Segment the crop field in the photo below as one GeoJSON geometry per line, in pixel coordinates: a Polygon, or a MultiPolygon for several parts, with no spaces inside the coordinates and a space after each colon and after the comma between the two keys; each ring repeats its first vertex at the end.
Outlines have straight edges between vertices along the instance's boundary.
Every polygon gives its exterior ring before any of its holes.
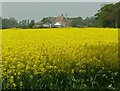
{"type": "MultiPolygon", "coordinates": [[[[94,91],[91,89],[97,89],[96,91],[100,90],[101,89],[109,89],[117,91],[119,91],[120,87],[120,74],[118,68],[119,67],[118,62],[118,30],[113,28],[52,28],[50,29],[10,29],[2,30],[2,87],[4,90],[11,89],[29,89],[33,90],[36,89],[40,89],[46,91],[69,91],[73,89],[80,89],[80,91],[84,91],[89,90],[94,91]]],[[[102,90],[100,91],[104,91],[106,90],[102,90]]]]}

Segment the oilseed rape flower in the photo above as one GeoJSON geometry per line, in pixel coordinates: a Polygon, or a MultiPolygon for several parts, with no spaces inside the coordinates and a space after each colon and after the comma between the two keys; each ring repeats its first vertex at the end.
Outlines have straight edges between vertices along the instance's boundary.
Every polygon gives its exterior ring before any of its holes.
{"type": "Polygon", "coordinates": [[[9,89],[39,89],[43,90],[48,89],[57,89],[61,90],[68,91],[71,89],[99,89],[103,88],[104,89],[114,88],[117,90],[116,91],[120,88],[118,84],[119,84],[120,78],[119,80],[120,75],[118,69],[119,65],[118,64],[118,29],[110,28],[53,28],[49,29],[13,29],[1,30],[2,32],[2,65],[1,63],[2,71],[2,88],[6,90],[9,89]]]}

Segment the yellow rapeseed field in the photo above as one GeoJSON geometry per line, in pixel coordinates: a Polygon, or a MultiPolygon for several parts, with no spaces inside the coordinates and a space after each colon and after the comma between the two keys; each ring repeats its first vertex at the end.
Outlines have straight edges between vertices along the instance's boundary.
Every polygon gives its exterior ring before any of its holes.
{"type": "Polygon", "coordinates": [[[1,30],[2,32],[2,79],[3,83],[2,85],[3,89],[47,89],[52,91],[54,89],[60,89],[56,91],[67,91],[70,89],[98,89],[102,88],[107,89],[119,89],[120,87],[119,80],[116,79],[118,79],[120,75],[118,71],[118,30],[113,28],[52,28],[50,29],[11,29],[1,30]]]}

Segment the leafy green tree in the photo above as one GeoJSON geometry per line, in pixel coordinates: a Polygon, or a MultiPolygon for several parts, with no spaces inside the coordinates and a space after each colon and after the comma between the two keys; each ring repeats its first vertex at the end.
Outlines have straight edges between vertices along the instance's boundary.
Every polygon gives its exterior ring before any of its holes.
{"type": "Polygon", "coordinates": [[[27,28],[33,28],[34,24],[35,26],[35,21],[33,20],[29,21],[31,20],[21,20],[23,21],[19,21],[19,27],[22,28],[26,29],[27,28]]]}
{"type": "Polygon", "coordinates": [[[82,17],[77,17],[75,18],[71,18],[72,21],[71,24],[72,27],[81,27],[81,24],[83,20],[82,17]]]}
{"type": "Polygon", "coordinates": [[[84,24],[88,27],[97,27],[97,22],[94,16],[90,17],[86,17],[84,20],[84,24]]]}
{"type": "Polygon", "coordinates": [[[9,19],[5,18],[3,19],[2,20],[2,29],[6,29],[11,27],[10,26],[9,19]]]}
{"type": "Polygon", "coordinates": [[[0,29],[2,29],[2,17],[0,17],[0,29]]]}
{"type": "Polygon", "coordinates": [[[43,24],[48,23],[52,23],[53,19],[53,17],[44,17],[41,21],[43,24]]]}
{"type": "Polygon", "coordinates": [[[36,21],[32,20],[31,21],[28,26],[30,27],[28,28],[33,28],[34,24],[35,26],[35,22],[36,21]]]}
{"type": "Polygon", "coordinates": [[[18,23],[16,19],[12,17],[11,19],[10,17],[8,24],[9,22],[9,27],[12,28],[14,28],[18,26],[18,23]]]}
{"type": "Polygon", "coordinates": [[[120,2],[113,4],[109,4],[103,6],[103,8],[102,6],[100,10],[97,11],[99,12],[95,14],[95,16],[100,27],[120,27],[119,23],[118,25],[118,21],[119,17],[118,14],[120,11],[119,6],[120,8],[120,2]]]}
{"type": "Polygon", "coordinates": [[[8,18],[1,18],[2,20],[2,27],[3,29],[12,28],[16,28],[18,25],[18,23],[16,19],[14,18],[6,19],[8,18]]]}

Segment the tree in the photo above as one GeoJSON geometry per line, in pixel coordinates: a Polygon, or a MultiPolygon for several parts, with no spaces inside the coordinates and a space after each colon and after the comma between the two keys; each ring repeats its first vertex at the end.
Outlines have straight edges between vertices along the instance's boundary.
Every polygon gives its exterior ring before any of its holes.
{"type": "Polygon", "coordinates": [[[95,16],[100,27],[120,27],[119,23],[118,25],[118,21],[119,17],[118,14],[120,11],[119,6],[120,8],[120,2],[113,4],[109,4],[103,6],[103,8],[102,6],[100,10],[97,11],[99,12],[95,14],[95,16]]]}
{"type": "Polygon", "coordinates": [[[33,28],[34,24],[35,26],[35,21],[33,20],[29,21],[31,20],[21,20],[23,21],[19,21],[19,28],[24,28],[25,29],[29,28],[33,28]]]}
{"type": "Polygon", "coordinates": [[[44,24],[48,22],[48,18],[46,17],[45,19],[45,17],[40,21],[44,24]]]}
{"type": "Polygon", "coordinates": [[[34,24],[35,26],[35,22],[36,21],[32,20],[31,21],[28,26],[30,27],[28,28],[33,28],[34,24]]]}
{"type": "Polygon", "coordinates": [[[9,26],[10,28],[14,28],[18,26],[18,23],[16,19],[12,17],[12,18],[9,19],[9,26]]]}
{"type": "Polygon", "coordinates": [[[10,28],[9,21],[7,18],[3,18],[5,19],[2,19],[2,29],[5,29],[10,28]]]}
{"type": "Polygon", "coordinates": [[[1,18],[2,22],[2,29],[13,28],[14,28],[18,27],[18,23],[16,19],[14,18],[8,18],[10,19],[5,18],[1,18]]]}
{"type": "Polygon", "coordinates": [[[82,22],[83,22],[83,21],[82,17],[74,17],[76,18],[71,18],[72,21],[71,24],[72,27],[80,27],[82,22]]]}
{"type": "Polygon", "coordinates": [[[97,22],[94,16],[90,17],[86,17],[84,20],[85,25],[88,27],[96,27],[97,26],[97,22]]]}
{"type": "Polygon", "coordinates": [[[25,28],[23,29],[29,28],[28,24],[29,26],[28,20],[21,20],[23,21],[19,21],[19,27],[21,28],[25,28]]]}
{"type": "Polygon", "coordinates": [[[41,21],[43,24],[48,23],[52,23],[53,19],[53,17],[44,17],[41,21]]]}
{"type": "Polygon", "coordinates": [[[0,17],[0,29],[2,29],[2,17],[0,17]]]}

